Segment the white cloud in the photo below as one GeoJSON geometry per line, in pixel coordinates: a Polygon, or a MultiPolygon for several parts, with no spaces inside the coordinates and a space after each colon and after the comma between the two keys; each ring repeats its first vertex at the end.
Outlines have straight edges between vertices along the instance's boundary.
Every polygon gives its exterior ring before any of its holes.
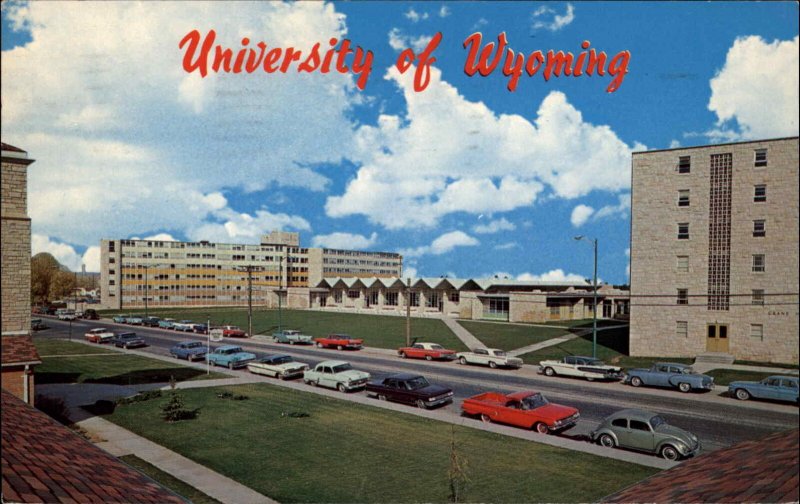
{"type": "Polygon", "coordinates": [[[524,281],[557,282],[568,282],[585,283],[586,279],[581,275],[571,273],[565,274],[563,270],[559,268],[560,269],[555,269],[539,275],[528,273],[523,273],[517,276],[517,280],[524,281]]]}
{"type": "Polygon", "coordinates": [[[32,42],[2,52],[3,140],[26,149],[37,162],[29,174],[29,206],[35,232],[83,245],[94,245],[102,237],[120,237],[166,229],[182,232],[219,221],[212,213],[225,208],[224,190],[256,191],[271,187],[291,186],[314,191],[324,190],[330,180],[310,168],[320,163],[339,163],[352,147],[352,108],[356,95],[352,75],[287,73],[278,79],[263,74],[243,75],[212,74],[203,79],[183,71],[178,43],[191,29],[214,27],[218,43],[236,49],[245,35],[274,47],[295,47],[304,51],[318,41],[346,35],[345,18],[329,3],[236,3],[168,3],[105,2],[91,5],[77,2],[34,2],[2,6],[13,26],[30,29],[32,42]]]}
{"type": "Polygon", "coordinates": [[[100,250],[98,246],[88,247],[83,255],[79,254],[74,247],[66,243],[56,241],[47,236],[34,233],[31,236],[31,250],[33,256],[39,253],[50,253],[57,260],[71,271],[78,272],[82,271],[82,265],[86,266],[87,271],[92,272],[100,272],[100,250]]]}
{"type": "Polygon", "coordinates": [[[626,277],[630,279],[630,248],[626,248],[625,252],[626,258],[627,256],[626,273],[626,277]]]}
{"type": "Polygon", "coordinates": [[[176,239],[171,235],[167,233],[159,233],[154,235],[153,235],[143,238],[143,240],[162,241],[179,241],[176,239]]]}
{"type": "Polygon", "coordinates": [[[718,116],[717,128],[705,133],[713,140],[724,141],[743,139],[758,139],[794,135],[798,135],[798,117],[800,113],[800,102],[798,95],[800,68],[798,61],[798,36],[791,40],[776,40],[770,43],[758,36],[738,37],[728,51],[724,67],[710,80],[711,93],[708,108],[718,116]]]}
{"type": "Polygon", "coordinates": [[[553,9],[547,6],[542,6],[533,12],[533,29],[545,29],[554,32],[559,30],[570,24],[575,18],[573,4],[567,3],[564,14],[559,14],[553,9]]]}
{"type": "Polygon", "coordinates": [[[573,210],[571,216],[571,222],[574,227],[579,227],[586,223],[590,217],[594,214],[594,210],[592,207],[582,204],[578,204],[573,210]]]}
{"type": "Polygon", "coordinates": [[[407,48],[412,48],[417,55],[425,49],[432,39],[432,36],[424,35],[415,37],[401,33],[403,32],[398,28],[393,28],[389,33],[389,44],[395,51],[401,51],[407,48]]]}
{"type": "Polygon", "coordinates": [[[503,231],[512,231],[516,229],[516,225],[504,218],[491,221],[486,224],[478,224],[473,227],[473,232],[480,234],[491,234],[503,231]]]}
{"type": "Polygon", "coordinates": [[[451,11],[448,6],[444,5],[440,8],[438,15],[442,18],[448,17],[451,13],[451,11]]]}
{"type": "Polygon", "coordinates": [[[495,114],[484,103],[468,101],[450,84],[441,80],[441,71],[432,66],[430,83],[424,94],[413,91],[413,71],[401,74],[393,66],[385,77],[397,84],[403,92],[407,107],[406,117],[382,114],[376,126],[364,125],[359,128],[351,158],[362,166],[341,195],[328,197],[325,210],[331,218],[363,214],[372,222],[390,229],[435,226],[442,216],[457,212],[476,214],[502,212],[531,205],[548,185],[556,197],[573,198],[587,194],[592,190],[619,191],[629,188],[630,149],[608,126],[588,124],[561,92],[553,91],[542,101],[533,122],[514,114],[495,114]]]}
{"type": "Polygon", "coordinates": [[[236,243],[256,243],[261,236],[272,230],[281,230],[287,228],[292,228],[298,230],[311,230],[310,224],[303,217],[280,213],[273,213],[264,209],[257,210],[252,214],[245,212],[241,213],[227,207],[212,213],[219,222],[207,222],[188,229],[187,234],[188,238],[193,241],[207,240],[213,242],[236,243]]]}
{"type": "Polygon", "coordinates": [[[410,278],[418,278],[419,276],[418,271],[415,267],[406,265],[403,266],[402,277],[403,279],[410,278]]]}
{"type": "Polygon", "coordinates": [[[313,238],[312,243],[312,247],[319,247],[337,249],[359,250],[368,249],[377,243],[378,234],[374,232],[368,237],[359,234],[355,234],[340,232],[335,232],[327,235],[318,235],[313,238]]]}
{"type": "Polygon", "coordinates": [[[519,246],[519,244],[515,242],[506,242],[506,243],[495,245],[493,248],[496,250],[508,250],[516,248],[520,247],[519,246]]]}
{"type": "Polygon", "coordinates": [[[457,247],[472,246],[479,245],[480,242],[476,239],[461,231],[453,231],[441,235],[437,238],[428,246],[423,246],[411,249],[406,249],[399,251],[403,256],[412,257],[418,257],[424,255],[441,255],[449,252],[457,247]]]}
{"type": "Polygon", "coordinates": [[[415,23],[421,20],[425,20],[429,18],[429,14],[427,12],[417,13],[412,7],[403,15],[408,19],[414,23],[415,23]]]}
{"type": "Polygon", "coordinates": [[[675,139],[674,139],[670,142],[669,147],[670,149],[677,148],[681,146],[681,142],[675,139]]]}

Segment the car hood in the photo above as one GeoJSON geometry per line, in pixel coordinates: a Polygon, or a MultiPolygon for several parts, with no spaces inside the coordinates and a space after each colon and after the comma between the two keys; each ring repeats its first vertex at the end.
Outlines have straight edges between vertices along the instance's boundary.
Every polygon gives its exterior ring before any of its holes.
{"type": "Polygon", "coordinates": [[[351,369],[351,370],[336,373],[337,378],[342,378],[351,381],[366,379],[370,379],[370,374],[366,372],[351,369]]]}
{"type": "Polygon", "coordinates": [[[548,419],[557,420],[567,418],[579,412],[577,409],[570,407],[551,403],[529,411],[535,414],[548,419]]]}
{"type": "Polygon", "coordinates": [[[697,442],[695,437],[694,440],[692,434],[678,427],[667,424],[662,424],[654,431],[663,436],[667,436],[679,440],[691,448],[697,442]]]}
{"type": "Polygon", "coordinates": [[[451,388],[439,385],[431,384],[418,390],[412,391],[422,396],[429,397],[433,397],[445,394],[452,392],[451,388]]]}

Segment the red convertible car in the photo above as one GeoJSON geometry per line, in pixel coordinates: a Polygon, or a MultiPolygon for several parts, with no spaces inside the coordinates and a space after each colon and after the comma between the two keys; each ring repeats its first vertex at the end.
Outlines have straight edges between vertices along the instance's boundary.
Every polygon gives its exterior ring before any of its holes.
{"type": "Polygon", "coordinates": [[[314,341],[317,347],[321,348],[325,347],[330,348],[337,348],[338,350],[349,349],[361,349],[363,344],[363,339],[357,339],[345,334],[330,334],[325,337],[319,338],[315,338],[314,341]]]}
{"type": "Polygon", "coordinates": [[[429,360],[452,360],[456,359],[456,352],[453,350],[449,350],[436,343],[415,343],[409,347],[403,347],[398,349],[398,355],[402,358],[416,358],[429,360]]]}
{"type": "Polygon", "coordinates": [[[492,422],[502,423],[535,430],[540,433],[547,433],[566,429],[575,425],[579,417],[579,411],[574,408],[550,403],[541,393],[530,391],[525,391],[507,395],[495,392],[488,392],[463,400],[462,409],[466,415],[480,416],[481,420],[487,423],[492,422]]]}

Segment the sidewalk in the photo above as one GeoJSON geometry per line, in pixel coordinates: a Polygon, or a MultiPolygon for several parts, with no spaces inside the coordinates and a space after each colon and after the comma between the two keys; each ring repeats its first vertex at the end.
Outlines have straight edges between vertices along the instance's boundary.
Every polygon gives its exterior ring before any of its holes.
{"type": "Polygon", "coordinates": [[[440,318],[457,337],[470,349],[485,347],[483,343],[454,319],[447,316],[444,316],[440,318]]]}
{"type": "Polygon", "coordinates": [[[708,362],[702,362],[700,363],[694,363],[692,366],[693,370],[699,373],[704,373],[711,370],[718,369],[727,369],[743,371],[749,371],[768,374],[793,375],[799,375],[799,369],[791,369],[775,367],[728,364],[724,364],[708,362]]]}

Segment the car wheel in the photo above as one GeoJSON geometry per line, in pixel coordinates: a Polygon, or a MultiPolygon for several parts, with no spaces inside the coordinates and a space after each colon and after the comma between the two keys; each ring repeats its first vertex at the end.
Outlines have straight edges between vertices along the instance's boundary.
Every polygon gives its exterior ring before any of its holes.
{"type": "Polygon", "coordinates": [[[430,355],[426,355],[425,359],[428,361],[432,361],[433,359],[434,358],[430,355]]]}
{"type": "Polygon", "coordinates": [[[538,423],[534,425],[534,429],[535,429],[537,433],[544,434],[550,433],[549,432],[549,427],[545,424],[541,422],[538,422],[538,423]]]}
{"type": "Polygon", "coordinates": [[[402,351],[400,352],[399,353],[399,357],[404,359],[408,357],[407,356],[404,351],[403,353],[402,351]]]}
{"type": "Polygon", "coordinates": [[[556,374],[553,368],[549,367],[546,367],[544,371],[544,374],[549,377],[555,376],[556,374]]]}
{"type": "Polygon", "coordinates": [[[228,368],[231,370],[235,369],[234,368],[234,364],[233,362],[229,362],[228,364],[228,368]]]}
{"type": "Polygon", "coordinates": [[[607,434],[604,434],[600,436],[599,440],[599,444],[605,447],[612,448],[616,446],[616,443],[614,439],[611,435],[607,434]]]}
{"type": "Polygon", "coordinates": [[[487,424],[491,423],[491,419],[489,415],[485,414],[481,414],[480,417],[480,418],[482,422],[487,424]]]}
{"type": "Polygon", "coordinates": [[[465,357],[460,357],[459,362],[460,364],[465,365],[467,364],[467,361],[465,357]]]}
{"type": "Polygon", "coordinates": [[[312,382],[308,380],[304,379],[304,384],[308,385],[312,385],[312,382]]]}
{"type": "Polygon", "coordinates": [[[343,351],[343,346],[341,345],[337,345],[337,350],[341,351],[342,349],[343,351]]]}
{"type": "Polygon", "coordinates": [[[489,361],[489,367],[493,369],[497,368],[497,363],[494,361],[489,361]]]}
{"type": "Polygon", "coordinates": [[[678,385],[679,390],[684,393],[687,393],[691,391],[691,384],[684,382],[683,382],[678,385]]]}
{"type": "Polygon", "coordinates": [[[337,386],[337,390],[340,392],[344,393],[347,391],[345,386],[343,383],[339,383],[337,386]]]}
{"type": "Polygon", "coordinates": [[[630,383],[633,387],[640,387],[643,383],[640,377],[636,376],[635,376],[631,378],[630,383]]]}
{"type": "Polygon", "coordinates": [[[387,399],[388,398],[384,395],[381,394],[377,395],[378,400],[382,401],[386,401],[387,399]]]}
{"type": "Polygon", "coordinates": [[[747,400],[750,398],[750,394],[747,390],[743,389],[737,389],[735,392],[735,397],[740,400],[747,400]]]}
{"type": "MultiPolygon", "coordinates": [[[[169,355],[172,355],[170,356],[176,359],[178,359],[179,358],[177,354],[173,353],[169,355]]],[[[188,358],[187,359],[188,361],[188,358]]]]}
{"type": "Polygon", "coordinates": [[[289,341],[290,345],[294,345],[295,343],[295,341],[293,340],[291,340],[289,341]]]}
{"type": "Polygon", "coordinates": [[[322,343],[318,342],[317,341],[316,346],[317,348],[321,348],[323,347],[322,343]]]}
{"type": "Polygon", "coordinates": [[[592,377],[586,377],[587,381],[589,382],[593,382],[594,380],[594,378],[592,377]]]}
{"type": "Polygon", "coordinates": [[[662,458],[672,461],[677,461],[680,455],[677,449],[671,445],[666,445],[662,447],[660,454],[662,458]]]}
{"type": "Polygon", "coordinates": [[[416,402],[417,407],[420,409],[426,409],[427,407],[425,401],[421,399],[418,399],[416,402]]]}

